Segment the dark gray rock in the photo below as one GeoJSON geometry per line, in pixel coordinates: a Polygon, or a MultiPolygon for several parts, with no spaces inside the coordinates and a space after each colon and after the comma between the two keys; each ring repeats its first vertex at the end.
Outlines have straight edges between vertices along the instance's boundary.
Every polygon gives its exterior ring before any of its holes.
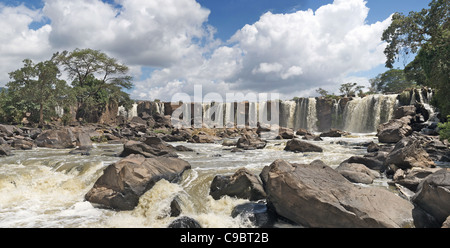
{"type": "Polygon", "coordinates": [[[234,219],[238,216],[251,222],[255,226],[261,228],[269,228],[273,227],[277,219],[276,213],[275,213],[268,208],[266,204],[262,203],[244,203],[237,206],[233,208],[231,215],[234,219]]]}
{"type": "Polygon", "coordinates": [[[323,152],[323,149],[320,147],[316,145],[297,139],[293,139],[289,141],[288,141],[284,150],[286,151],[301,152],[323,152]]]}
{"type": "Polygon", "coordinates": [[[377,135],[379,142],[384,143],[396,143],[402,139],[403,138],[408,136],[412,134],[413,130],[409,124],[412,117],[408,116],[400,119],[393,119],[386,123],[380,124],[377,130],[377,135]]]}
{"type": "Polygon", "coordinates": [[[136,141],[129,141],[124,144],[124,149],[120,155],[120,157],[125,157],[131,154],[140,154],[148,158],[156,157],[160,156],[169,157],[179,157],[176,153],[176,149],[172,146],[166,143],[157,137],[148,137],[144,142],[136,141]]]}
{"type": "Polygon", "coordinates": [[[269,206],[275,210],[277,214],[305,227],[349,227],[353,228],[362,227],[403,227],[411,224],[413,205],[408,201],[383,188],[373,187],[362,187],[354,185],[337,172],[320,161],[315,161],[309,165],[303,164],[292,164],[282,160],[276,160],[267,169],[263,169],[261,177],[264,181],[269,206]]]}
{"type": "Polygon", "coordinates": [[[418,205],[422,209],[435,218],[437,222],[441,225],[446,219],[450,214],[450,171],[447,169],[442,169],[426,177],[419,185],[416,194],[411,198],[412,202],[418,205]]]}
{"type": "Polygon", "coordinates": [[[337,173],[338,172],[351,182],[356,183],[371,184],[375,178],[380,177],[380,176],[379,172],[372,170],[371,170],[364,165],[363,164],[351,163],[341,163],[336,169],[337,173]]]}
{"type": "Polygon", "coordinates": [[[217,175],[213,180],[210,187],[210,195],[216,200],[220,199],[223,196],[227,195],[231,197],[235,197],[239,198],[248,199],[252,201],[260,200],[261,199],[265,199],[266,195],[262,186],[262,184],[258,176],[255,175],[246,169],[241,167],[237,172],[230,176],[217,175]]]}
{"type": "Polygon", "coordinates": [[[431,167],[435,167],[434,162],[430,158],[427,152],[422,148],[423,146],[420,141],[421,140],[411,137],[406,137],[397,142],[397,143],[392,151],[388,155],[385,161],[386,166],[393,164],[398,167],[404,169],[408,169],[414,167],[425,167],[423,168],[431,167]]]}
{"type": "Polygon", "coordinates": [[[38,147],[42,147],[58,149],[74,148],[76,143],[76,138],[70,128],[63,128],[65,129],[57,130],[47,130],[38,135],[35,141],[35,143],[38,147]]]}
{"type": "Polygon", "coordinates": [[[178,158],[164,157],[146,158],[141,155],[133,154],[115,163],[110,165],[103,171],[103,175],[96,181],[92,189],[85,195],[85,199],[93,204],[97,204],[101,207],[110,208],[118,210],[131,210],[135,208],[139,201],[139,197],[154,186],[159,180],[164,179],[170,182],[175,182],[179,180],[184,171],[191,168],[190,163],[178,158]]]}
{"type": "Polygon", "coordinates": [[[169,224],[168,228],[202,228],[199,222],[194,219],[186,216],[182,216],[182,217],[176,219],[171,223],[169,224]]]}

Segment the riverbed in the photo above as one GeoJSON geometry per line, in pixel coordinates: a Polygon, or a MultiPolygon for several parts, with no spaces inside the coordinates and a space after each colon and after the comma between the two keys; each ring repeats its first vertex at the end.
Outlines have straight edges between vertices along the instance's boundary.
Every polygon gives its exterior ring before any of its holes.
{"type": "MultiPolygon", "coordinates": [[[[269,140],[267,146],[260,150],[249,150],[242,152],[231,152],[231,147],[222,146],[220,142],[213,144],[198,144],[182,142],[170,143],[174,145],[183,145],[194,150],[194,152],[178,152],[179,156],[191,164],[192,169],[185,172],[180,182],[176,184],[162,180],[142,196],[138,205],[133,211],[118,211],[96,208],[90,203],[84,200],[84,195],[89,191],[108,165],[121,159],[118,157],[124,146],[120,144],[95,144],[90,156],[70,155],[71,149],[54,149],[38,148],[27,151],[13,151],[13,156],[0,158],[0,227],[64,228],[105,227],[166,227],[177,217],[170,217],[170,204],[176,196],[181,205],[182,215],[194,218],[204,227],[253,227],[251,223],[239,217],[231,218],[231,212],[234,206],[248,202],[248,200],[225,197],[215,201],[209,194],[209,188],[212,180],[217,174],[230,175],[240,168],[244,167],[259,175],[264,166],[268,166],[276,159],[283,159],[292,163],[309,163],[319,158],[333,169],[350,156],[366,154],[366,149],[355,144],[370,141],[377,142],[376,135],[372,134],[352,134],[352,136],[336,138],[326,138],[322,141],[309,141],[324,148],[324,153],[296,153],[283,151],[287,140],[269,140]],[[346,145],[336,144],[341,140],[345,141],[346,145]]],[[[386,178],[375,179],[371,186],[382,187],[389,187],[386,178]]],[[[285,223],[280,222],[275,225],[281,227],[292,227],[285,223]]]]}

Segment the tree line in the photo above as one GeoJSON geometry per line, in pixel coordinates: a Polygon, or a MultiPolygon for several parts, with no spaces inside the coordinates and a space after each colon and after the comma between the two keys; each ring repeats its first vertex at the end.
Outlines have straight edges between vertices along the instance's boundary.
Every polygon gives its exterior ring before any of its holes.
{"type": "Polygon", "coordinates": [[[22,123],[23,117],[32,123],[37,123],[41,125],[57,116],[56,109],[63,109],[65,114],[61,119],[67,123],[72,117],[70,113],[73,106],[77,120],[82,120],[86,122],[97,122],[105,110],[112,104],[120,105],[130,108],[132,101],[127,93],[122,90],[132,88],[132,77],[128,75],[128,67],[100,51],[91,49],[76,49],[71,52],[66,51],[54,53],[50,60],[36,63],[29,59],[24,59],[22,68],[9,73],[11,81],[6,84],[7,88],[0,89],[0,123],[22,123]],[[64,70],[71,81],[70,86],[65,80],[61,79],[64,70]]]}

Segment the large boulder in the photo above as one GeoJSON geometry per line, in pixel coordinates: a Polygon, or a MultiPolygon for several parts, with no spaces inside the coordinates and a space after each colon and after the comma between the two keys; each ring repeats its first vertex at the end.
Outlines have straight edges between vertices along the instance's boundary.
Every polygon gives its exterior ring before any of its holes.
{"type": "Polygon", "coordinates": [[[297,139],[293,139],[289,141],[288,141],[284,150],[288,151],[299,152],[323,152],[323,149],[320,147],[316,145],[297,139]]]}
{"type": "Polygon", "coordinates": [[[413,130],[409,124],[411,119],[411,116],[406,116],[399,119],[393,119],[386,123],[380,124],[377,130],[377,135],[379,142],[384,143],[395,143],[399,141],[403,138],[408,136],[412,134],[413,130]]]}
{"type": "Polygon", "coordinates": [[[397,142],[394,148],[387,156],[385,161],[385,165],[394,165],[399,168],[404,169],[408,169],[414,167],[425,167],[423,168],[435,167],[435,163],[430,158],[428,154],[422,147],[421,141],[412,137],[406,137],[397,142]]]}
{"type": "Polygon", "coordinates": [[[43,147],[50,148],[59,149],[74,148],[76,144],[76,140],[77,140],[75,136],[70,128],[63,128],[65,129],[55,130],[48,130],[44,131],[40,134],[39,134],[35,140],[35,144],[39,147],[43,147]]]}
{"type": "Polygon", "coordinates": [[[135,208],[139,201],[139,197],[152,188],[159,180],[164,179],[170,182],[175,182],[179,180],[183,172],[191,167],[188,162],[178,158],[163,157],[147,158],[141,155],[133,154],[115,163],[110,165],[103,171],[103,175],[96,181],[92,189],[85,195],[85,199],[93,204],[97,204],[101,207],[119,210],[131,210],[135,208]]]}
{"type": "Polygon", "coordinates": [[[352,184],[340,174],[321,161],[315,161],[310,164],[292,164],[282,160],[276,160],[268,167],[264,168],[260,176],[264,182],[268,203],[278,214],[300,225],[308,227],[325,227],[338,228],[349,227],[353,228],[394,227],[403,227],[411,224],[413,205],[408,201],[383,188],[375,187],[363,187],[352,184]]]}
{"type": "Polygon", "coordinates": [[[222,196],[226,195],[239,198],[248,199],[252,201],[260,200],[261,199],[265,199],[266,195],[263,188],[262,183],[258,177],[246,169],[241,167],[237,172],[230,176],[217,175],[213,180],[210,187],[210,195],[216,200],[220,199],[222,196]]]}
{"type": "Polygon", "coordinates": [[[366,165],[355,163],[341,163],[336,169],[337,173],[338,172],[351,182],[356,183],[371,184],[375,178],[380,177],[380,173],[376,171],[370,169],[365,166],[366,165]]]}
{"type": "Polygon", "coordinates": [[[176,153],[176,149],[172,146],[166,143],[157,137],[148,137],[144,142],[136,141],[129,141],[124,144],[124,149],[120,155],[120,157],[125,157],[131,154],[140,154],[147,158],[151,158],[160,156],[169,157],[179,157],[176,153]]]}
{"type": "Polygon", "coordinates": [[[256,135],[255,135],[250,132],[244,132],[238,140],[236,144],[237,148],[248,149],[263,149],[266,145],[266,141],[265,141],[261,139],[256,135]]]}
{"type": "Polygon", "coordinates": [[[422,209],[435,218],[437,222],[441,225],[446,219],[450,214],[450,169],[442,169],[425,178],[419,185],[416,194],[411,198],[412,202],[418,205],[422,209]]]}

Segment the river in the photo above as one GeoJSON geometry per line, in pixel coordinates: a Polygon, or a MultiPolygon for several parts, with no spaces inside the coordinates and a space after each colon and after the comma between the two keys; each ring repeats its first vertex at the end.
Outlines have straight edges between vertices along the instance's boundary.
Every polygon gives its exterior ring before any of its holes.
{"type": "MultiPolygon", "coordinates": [[[[139,205],[132,211],[118,211],[96,208],[84,199],[84,195],[88,192],[107,166],[119,160],[118,154],[122,151],[123,145],[103,144],[95,144],[90,156],[72,155],[68,154],[70,149],[58,150],[54,149],[38,148],[28,151],[15,151],[13,156],[0,158],[0,227],[54,228],[115,227],[165,227],[177,217],[169,217],[169,205],[176,196],[181,203],[182,215],[193,217],[204,227],[252,227],[252,225],[240,217],[232,218],[230,214],[234,206],[247,202],[248,200],[225,197],[215,201],[209,194],[210,183],[216,174],[232,174],[240,168],[245,167],[256,174],[260,173],[264,166],[270,165],[275,159],[281,158],[293,163],[309,163],[319,158],[333,168],[337,167],[342,161],[352,156],[365,154],[366,150],[350,145],[338,145],[336,141],[343,140],[349,143],[356,143],[366,141],[378,142],[373,133],[339,138],[326,138],[322,141],[313,141],[324,149],[324,153],[291,153],[283,150],[287,140],[270,140],[264,149],[232,153],[229,148],[218,144],[197,144],[181,142],[171,144],[176,145],[181,144],[194,150],[194,152],[178,152],[181,158],[192,164],[192,169],[185,172],[180,182],[175,184],[162,180],[140,198],[139,205]]],[[[388,187],[386,179],[378,179],[373,183],[377,186],[388,187]]],[[[284,227],[290,226],[280,222],[275,226],[284,227]]]]}

